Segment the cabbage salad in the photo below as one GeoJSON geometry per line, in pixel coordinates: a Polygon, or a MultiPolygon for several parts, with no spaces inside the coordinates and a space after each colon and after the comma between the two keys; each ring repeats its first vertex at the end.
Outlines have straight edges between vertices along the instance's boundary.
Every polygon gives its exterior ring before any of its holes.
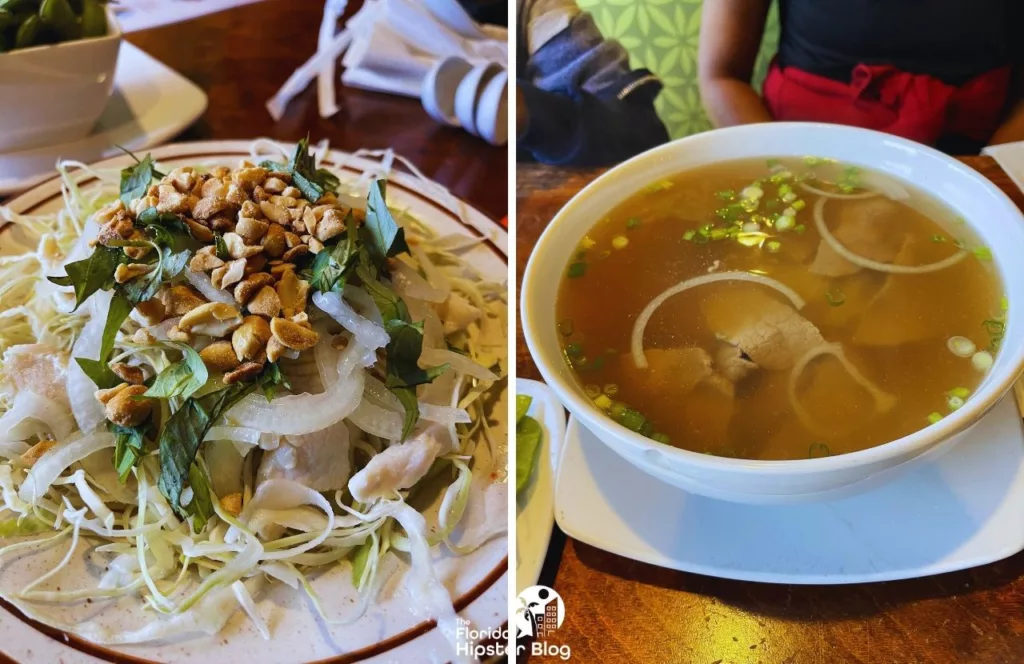
{"type": "Polygon", "coordinates": [[[462,235],[440,236],[411,215],[388,207],[385,180],[368,177],[344,187],[302,140],[293,153],[242,161],[236,168],[201,166],[166,169],[147,156],[119,172],[96,172],[78,162],[59,164],[65,207],[53,215],[22,216],[0,207],[2,218],[39,242],[37,250],[0,258],[0,530],[5,538],[0,564],[39,547],[67,546],[66,556],[23,588],[3,595],[29,616],[99,643],[140,643],[187,633],[217,633],[239,607],[269,639],[253,598],[266,582],[280,582],[307,594],[323,620],[334,624],[358,621],[399,557],[409,564],[405,585],[451,640],[455,617],[450,596],[433,571],[430,548],[441,544],[462,555],[505,532],[505,521],[455,543],[452,535],[465,511],[473,478],[504,482],[506,468],[478,464],[478,445],[503,460],[507,447],[492,437],[486,415],[506,380],[506,285],[485,279],[463,256],[481,241],[462,235]],[[65,624],[43,608],[139,598],[153,615],[142,627],[127,629],[87,620],[65,624]],[[339,563],[348,566],[362,602],[340,621],[327,618],[309,576],[339,563]],[[82,543],[107,557],[101,577],[75,588],[52,583],[82,543]],[[427,484],[442,487],[437,514],[412,507],[427,484]],[[100,184],[79,187],[86,177],[100,184]]]}

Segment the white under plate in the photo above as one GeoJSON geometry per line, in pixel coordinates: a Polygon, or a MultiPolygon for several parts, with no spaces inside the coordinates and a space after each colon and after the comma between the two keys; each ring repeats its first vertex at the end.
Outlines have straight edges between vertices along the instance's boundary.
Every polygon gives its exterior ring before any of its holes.
{"type": "Polygon", "coordinates": [[[532,397],[532,402],[528,414],[541,424],[543,433],[535,467],[529,482],[522,492],[517,492],[516,545],[516,594],[537,583],[544,563],[554,522],[554,475],[565,433],[565,411],[553,392],[544,384],[534,380],[517,379],[515,394],[532,397]]]}
{"type": "Polygon", "coordinates": [[[26,189],[52,177],[58,159],[73,159],[87,163],[123,154],[117,145],[136,152],[167,141],[197,120],[207,108],[207,95],[190,81],[125,40],[121,45],[115,76],[115,88],[108,104],[90,135],[78,141],[18,152],[0,153],[0,196],[6,196],[26,189]]]}
{"type": "Polygon", "coordinates": [[[1006,398],[962,440],[944,454],[878,488],[846,499],[802,505],[756,506],[725,502],[693,495],[652,478],[628,463],[571,418],[556,480],[555,512],[557,524],[573,539],[637,561],[710,576],[762,582],[806,584],[845,584],[922,577],[991,563],[1024,550],[1024,444],[1020,416],[1012,398],[1006,398]]]}

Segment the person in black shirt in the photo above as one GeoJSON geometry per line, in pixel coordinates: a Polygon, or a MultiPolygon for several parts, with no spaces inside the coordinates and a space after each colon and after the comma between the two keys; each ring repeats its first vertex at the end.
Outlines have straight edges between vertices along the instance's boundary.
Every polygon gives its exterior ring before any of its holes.
{"type": "Polygon", "coordinates": [[[975,151],[986,144],[1024,140],[1024,86],[1024,42],[1016,33],[1024,23],[1024,0],[779,0],[781,26],[780,47],[760,97],[749,84],[771,0],[705,0],[701,34],[699,76],[704,106],[717,126],[777,120],[811,120],[855,125],[886,131],[958,153],[975,151]]]}

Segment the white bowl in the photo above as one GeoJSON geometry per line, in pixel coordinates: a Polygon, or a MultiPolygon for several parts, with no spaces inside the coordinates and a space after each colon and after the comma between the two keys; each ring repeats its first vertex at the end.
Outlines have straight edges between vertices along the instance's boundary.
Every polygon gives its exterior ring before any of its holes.
{"type": "Polygon", "coordinates": [[[114,75],[121,38],[121,33],[112,8],[107,5],[108,34],[102,37],[78,40],[17,50],[0,54],[0,154],[78,140],[88,134],[106,106],[114,86],[114,75]]]}
{"type": "Polygon", "coordinates": [[[978,172],[937,151],[911,141],[864,129],[813,123],[774,123],[742,126],[702,133],[655,148],[608,171],[576,195],[555,217],[540,238],[527,264],[521,291],[521,315],[525,338],[540,372],[568,409],[616,453],[652,476],[691,492],[736,502],[763,503],[802,502],[855,492],[886,480],[926,454],[931,457],[949,447],[999,401],[1024,368],[1024,218],[1009,198],[978,172]],[[695,167],[724,160],[806,155],[823,156],[879,171],[917,186],[961,215],[991,250],[1010,305],[1002,349],[989,373],[965,406],[937,423],[892,442],[857,452],[824,458],[788,461],[758,461],[715,457],[663,445],[620,426],[591,404],[563,360],[556,325],[556,287],[579,241],[607,211],[652,182],[695,167]]]}

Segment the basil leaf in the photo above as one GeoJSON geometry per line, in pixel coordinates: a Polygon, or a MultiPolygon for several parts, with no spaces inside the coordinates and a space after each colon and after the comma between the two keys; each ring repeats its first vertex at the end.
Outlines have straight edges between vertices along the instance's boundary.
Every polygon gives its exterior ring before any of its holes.
{"type": "Polygon", "coordinates": [[[164,282],[175,277],[185,269],[191,256],[191,252],[184,250],[174,254],[169,246],[160,250],[163,258],[161,272],[151,272],[132,279],[118,286],[118,291],[133,304],[137,304],[152,299],[160,289],[164,282]]]}
{"type": "Polygon", "coordinates": [[[105,360],[96,360],[85,358],[75,358],[75,360],[86,375],[96,385],[98,389],[108,389],[122,383],[121,379],[112,372],[105,360]]]}
{"type": "Polygon", "coordinates": [[[137,216],[136,224],[142,227],[151,238],[160,246],[173,248],[174,251],[180,251],[187,248],[193,248],[192,236],[190,228],[178,215],[167,212],[159,212],[155,207],[145,209],[137,216]]]}
{"type": "Polygon", "coordinates": [[[382,180],[376,180],[370,185],[367,203],[366,220],[364,226],[368,231],[369,247],[372,253],[379,263],[382,258],[391,257],[409,250],[405,237],[404,229],[399,226],[392,215],[386,204],[386,182],[382,180]]]}
{"type": "Polygon", "coordinates": [[[282,386],[290,390],[291,388],[286,376],[282,373],[277,363],[271,362],[266,365],[257,378],[257,383],[262,390],[268,402],[271,402],[276,393],[278,387],[282,386]]]}
{"type": "Polygon", "coordinates": [[[390,320],[385,325],[390,337],[386,350],[387,363],[385,385],[398,399],[403,406],[405,413],[403,424],[402,441],[407,438],[419,418],[419,409],[415,386],[430,382],[450,368],[448,364],[422,370],[418,365],[418,360],[422,351],[423,323],[410,323],[400,320],[390,320]]]}
{"type": "Polygon", "coordinates": [[[147,154],[144,158],[133,166],[122,169],[120,184],[120,199],[128,206],[133,200],[144,197],[155,176],[160,175],[155,169],[151,155],[147,154]]]}
{"type": "Polygon", "coordinates": [[[542,427],[534,418],[526,416],[516,425],[516,492],[521,491],[527,484],[534,468],[543,433],[542,427]]]}
{"type": "Polygon", "coordinates": [[[114,273],[118,265],[127,258],[121,249],[97,245],[94,251],[88,258],[70,263],[65,266],[67,277],[48,277],[49,281],[60,286],[73,286],[76,298],[75,311],[87,299],[98,290],[107,290],[113,287],[114,273]]]}
{"type": "Polygon", "coordinates": [[[315,204],[323,195],[325,191],[334,191],[339,184],[338,178],[325,169],[317,169],[313,155],[309,151],[309,138],[308,136],[298,142],[295,150],[288,164],[271,161],[262,161],[260,166],[270,171],[289,173],[292,179],[292,184],[299,189],[305,199],[315,204]]]}
{"type": "Polygon", "coordinates": [[[130,475],[131,471],[137,464],[141,458],[144,451],[144,439],[146,434],[151,428],[151,420],[135,427],[124,427],[108,421],[107,426],[108,430],[115,435],[114,466],[118,473],[120,483],[124,484],[130,475]]]}
{"type": "Polygon", "coordinates": [[[107,360],[115,342],[117,333],[132,309],[132,303],[118,294],[111,301],[103,331],[98,359],[84,358],[74,358],[82,370],[94,383],[100,389],[107,389],[121,383],[121,379],[110,370],[107,360]]]}
{"type": "MultiPolygon", "coordinates": [[[[356,232],[354,230],[343,233],[337,243],[328,250],[321,250],[316,256],[311,266],[309,282],[312,288],[320,292],[341,291],[346,283],[348,274],[357,256],[356,232]]],[[[350,211],[345,221],[347,228],[354,229],[354,217],[350,211]]]]}
{"type": "Polygon", "coordinates": [[[395,292],[373,277],[368,269],[364,266],[358,266],[355,273],[360,277],[364,288],[374,301],[385,323],[395,320],[410,322],[411,318],[407,307],[404,302],[395,292]]]}
{"type": "Polygon", "coordinates": [[[193,528],[197,533],[202,531],[208,521],[214,514],[209,475],[197,462],[193,462],[189,470],[189,484],[193,492],[193,497],[188,506],[190,513],[194,515],[193,528]]]}
{"type": "Polygon", "coordinates": [[[216,256],[223,261],[227,261],[231,260],[231,256],[221,233],[215,231],[214,236],[216,249],[215,250],[216,256]]]}
{"type": "Polygon", "coordinates": [[[183,359],[167,367],[158,374],[153,383],[144,394],[134,398],[138,400],[146,398],[156,398],[167,399],[173,397],[179,397],[188,398],[205,385],[208,379],[208,370],[205,364],[197,352],[186,344],[175,343],[171,345],[183,353],[183,359]]]}
{"type": "Polygon", "coordinates": [[[162,494],[166,497],[175,513],[183,518],[192,512],[181,506],[180,498],[202,442],[213,423],[236,403],[257,388],[255,382],[233,384],[198,398],[193,397],[186,400],[182,406],[169,417],[159,437],[159,451],[161,463],[161,472],[158,485],[162,494]]]}

